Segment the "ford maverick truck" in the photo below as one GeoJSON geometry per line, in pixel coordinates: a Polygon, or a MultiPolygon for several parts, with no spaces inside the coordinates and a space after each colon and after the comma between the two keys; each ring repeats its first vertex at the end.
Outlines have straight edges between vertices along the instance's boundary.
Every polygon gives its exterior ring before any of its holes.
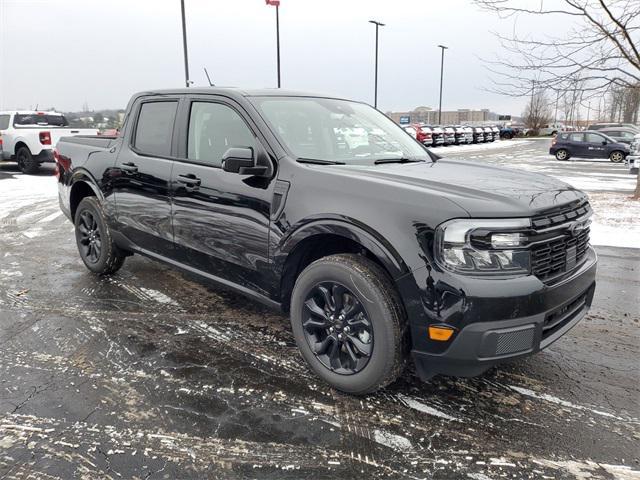
{"type": "Polygon", "coordinates": [[[465,161],[440,159],[379,111],[361,102],[274,89],[249,91],[231,88],[190,88],[139,93],[130,100],[123,127],[117,137],[63,137],[56,148],[60,208],[73,223],[80,257],[88,269],[98,275],[114,274],[131,254],[144,255],[289,313],[294,340],[309,368],[332,387],[353,394],[365,394],[386,386],[400,375],[408,359],[424,381],[436,375],[474,376],[505,360],[531,355],[551,345],[579,322],[591,305],[595,287],[596,254],[589,244],[590,206],[585,193],[551,177],[465,161]]]}

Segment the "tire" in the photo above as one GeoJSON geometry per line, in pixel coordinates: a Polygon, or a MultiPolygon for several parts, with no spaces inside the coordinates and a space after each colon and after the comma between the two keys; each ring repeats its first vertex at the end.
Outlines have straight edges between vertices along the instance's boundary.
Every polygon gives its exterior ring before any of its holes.
{"type": "Polygon", "coordinates": [[[621,151],[614,151],[610,154],[609,158],[611,162],[616,163],[620,163],[624,161],[625,157],[624,153],[621,151]]]}
{"type": "Polygon", "coordinates": [[[512,134],[508,133],[504,133],[506,134],[503,134],[502,138],[508,140],[512,139],[513,138],[512,134]]]}
{"type": "Polygon", "coordinates": [[[34,159],[28,147],[24,146],[25,147],[20,147],[16,153],[16,158],[18,165],[19,169],[25,174],[33,174],[37,172],[40,165],[38,161],[34,159]]]}
{"type": "Polygon", "coordinates": [[[557,160],[561,161],[565,161],[569,159],[570,157],[569,152],[565,149],[561,149],[557,151],[556,150],[555,156],[557,160]]]}
{"type": "Polygon", "coordinates": [[[120,269],[124,262],[125,256],[114,243],[110,230],[106,223],[102,207],[95,197],[90,196],[83,198],[77,208],[74,219],[76,240],[80,256],[87,268],[94,273],[101,275],[109,275],[120,269]]]}
{"type": "Polygon", "coordinates": [[[407,322],[400,300],[394,286],[383,270],[371,260],[355,254],[340,254],[322,258],[309,265],[297,278],[292,294],[291,305],[291,322],[294,337],[303,357],[311,369],[323,380],[336,389],[350,394],[361,395],[373,392],[395,381],[404,369],[407,353],[407,322]],[[346,317],[336,316],[338,312],[346,313],[346,317]],[[341,309],[335,300],[342,304],[341,309]]]}

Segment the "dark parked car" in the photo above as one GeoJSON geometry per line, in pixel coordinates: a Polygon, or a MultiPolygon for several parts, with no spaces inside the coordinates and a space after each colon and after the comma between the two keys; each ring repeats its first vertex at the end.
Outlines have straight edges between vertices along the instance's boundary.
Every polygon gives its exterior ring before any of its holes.
{"type": "Polygon", "coordinates": [[[484,130],[482,127],[472,127],[473,129],[473,143],[484,143],[486,140],[486,138],[484,130]]]}
{"type": "Polygon", "coordinates": [[[619,143],[624,143],[628,145],[632,144],[636,135],[640,134],[640,132],[630,128],[622,127],[609,127],[601,129],[597,131],[606,135],[614,140],[619,143]]]}
{"type": "Polygon", "coordinates": [[[453,142],[457,145],[467,144],[466,136],[466,132],[463,126],[448,126],[447,128],[453,129],[454,133],[454,137],[455,141],[453,142]]]}
{"type": "Polygon", "coordinates": [[[456,144],[456,133],[454,128],[452,127],[440,127],[443,129],[444,133],[444,144],[447,145],[451,145],[456,144]]]}
{"type": "Polygon", "coordinates": [[[445,134],[443,128],[436,126],[428,125],[424,125],[420,128],[431,132],[432,138],[432,147],[441,146],[445,144],[445,134]]]}
{"type": "Polygon", "coordinates": [[[616,142],[611,138],[601,133],[593,131],[585,131],[583,132],[564,132],[560,133],[553,139],[549,153],[554,156],[559,160],[567,160],[572,157],[587,158],[609,158],[611,162],[618,163],[622,162],[629,153],[629,146],[625,144],[616,142]]]}
{"type": "Polygon", "coordinates": [[[584,193],[552,178],[469,162],[440,159],[379,111],[363,103],[277,90],[244,91],[228,88],[190,88],[140,93],[131,99],[120,136],[74,137],[61,140],[56,150],[60,208],[74,224],[79,255],[88,269],[98,275],[112,274],[123,266],[126,256],[139,253],[289,313],[294,338],[310,369],[335,388],[354,394],[369,393],[397,379],[410,355],[422,380],[438,374],[473,376],[502,361],[535,353],[559,339],[587,313],[595,290],[596,255],[589,245],[590,206],[584,193]],[[343,132],[354,133],[347,143],[343,132]]]}

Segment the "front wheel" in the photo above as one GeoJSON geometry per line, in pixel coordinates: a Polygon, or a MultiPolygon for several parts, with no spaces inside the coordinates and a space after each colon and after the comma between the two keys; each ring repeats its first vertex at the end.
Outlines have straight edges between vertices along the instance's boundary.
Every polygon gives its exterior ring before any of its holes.
{"type": "Polygon", "coordinates": [[[564,161],[568,159],[569,157],[569,153],[568,151],[564,149],[559,149],[555,154],[556,159],[560,161],[564,161]]]}
{"type": "Polygon", "coordinates": [[[32,174],[37,172],[39,168],[39,162],[34,159],[29,149],[25,145],[16,151],[16,158],[18,166],[22,173],[28,174],[32,174]]]}
{"type": "Polygon", "coordinates": [[[100,275],[112,274],[121,268],[126,257],[116,246],[106,222],[101,206],[96,197],[85,197],[78,206],[75,215],[75,231],[77,246],[82,260],[89,270],[100,275]]]}
{"type": "Polygon", "coordinates": [[[610,154],[609,158],[611,162],[615,163],[619,163],[623,161],[625,157],[624,153],[620,151],[614,151],[610,154]]]}
{"type": "Polygon", "coordinates": [[[395,287],[382,269],[372,261],[362,256],[350,254],[340,254],[319,259],[307,267],[297,279],[292,293],[291,310],[291,321],[294,337],[303,357],[314,372],[332,387],[347,393],[361,395],[375,391],[393,382],[402,372],[406,358],[406,319],[395,287]]]}

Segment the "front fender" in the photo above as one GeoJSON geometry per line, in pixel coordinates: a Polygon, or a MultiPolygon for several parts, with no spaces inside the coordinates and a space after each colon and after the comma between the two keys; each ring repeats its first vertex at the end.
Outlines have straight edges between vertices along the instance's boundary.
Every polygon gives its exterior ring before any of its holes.
{"type": "Polygon", "coordinates": [[[392,278],[396,280],[410,271],[403,259],[388,241],[381,235],[356,220],[344,217],[334,218],[320,218],[308,219],[304,222],[300,222],[298,226],[292,226],[288,233],[281,239],[273,255],[276,270],[282,272],[287,258],[301,242],[313,236],[330,234],[346,238],[355,241],[371,252],[385,268],[392,278]]]}

